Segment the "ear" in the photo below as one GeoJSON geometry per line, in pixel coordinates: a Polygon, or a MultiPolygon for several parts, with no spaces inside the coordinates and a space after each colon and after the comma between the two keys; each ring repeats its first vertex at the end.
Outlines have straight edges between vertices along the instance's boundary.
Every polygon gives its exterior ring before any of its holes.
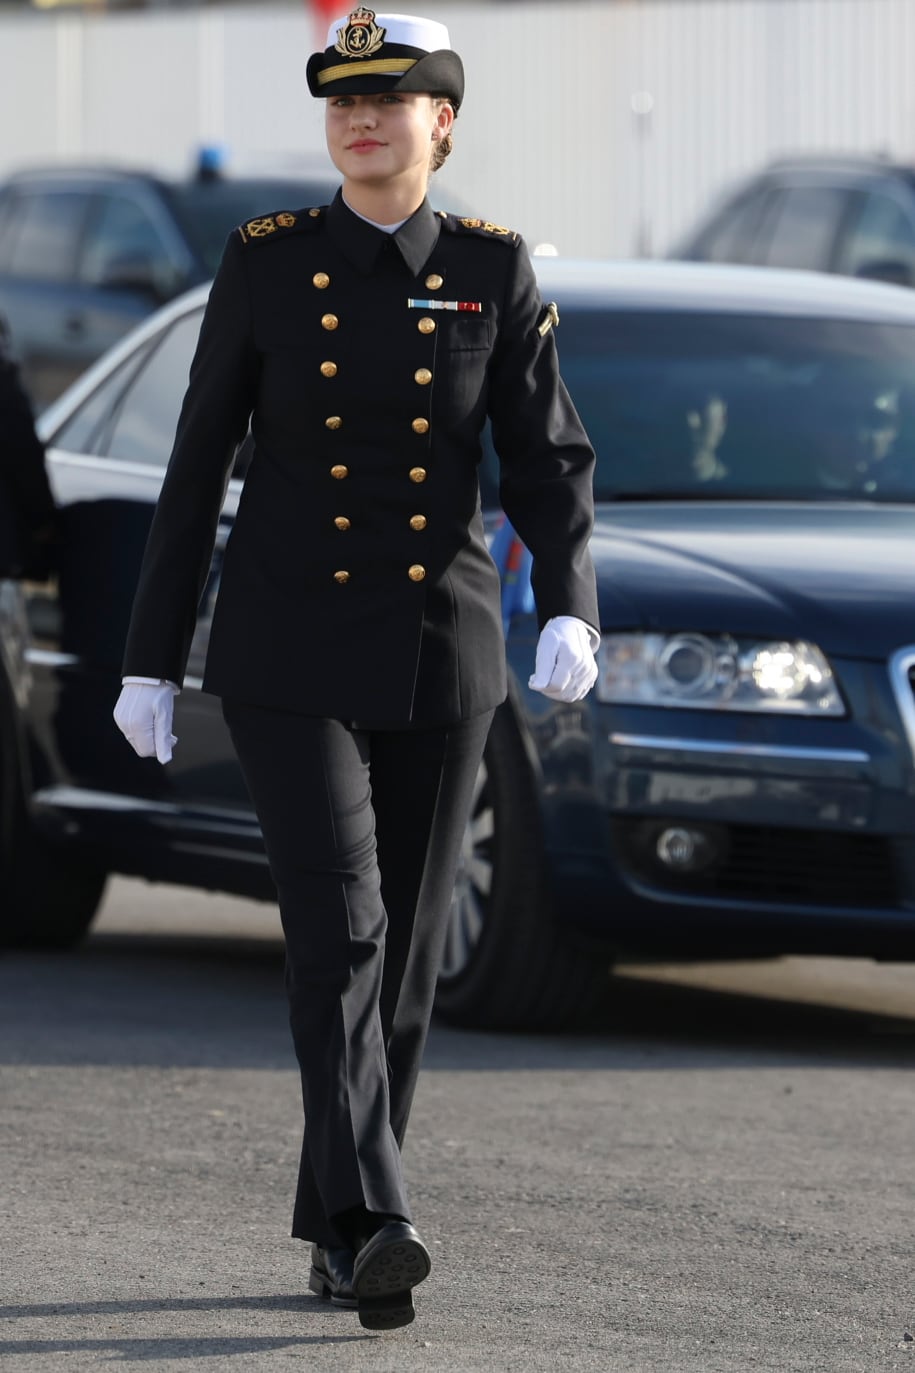
{"type": "Polygon", "coordinates": [[[445,138],[451,131],[455,118],[454,110],[449,101],[443,101],[436,109],[436,122],[432,135],[433,141],[439,141],[445,138]]]}

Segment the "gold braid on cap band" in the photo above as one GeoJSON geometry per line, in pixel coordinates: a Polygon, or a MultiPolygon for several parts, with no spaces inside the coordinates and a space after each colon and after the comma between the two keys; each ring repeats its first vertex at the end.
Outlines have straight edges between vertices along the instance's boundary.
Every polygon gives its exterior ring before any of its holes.
{"type": "Polygon", "coordinates": [[[379,75],[384,74],[395,75],[404,73],[416,64],[417,59],[399,58],[380,59],[336,65],[325,69],[317,73],[317,84],[321,85],[353,75],[379,75]]]}

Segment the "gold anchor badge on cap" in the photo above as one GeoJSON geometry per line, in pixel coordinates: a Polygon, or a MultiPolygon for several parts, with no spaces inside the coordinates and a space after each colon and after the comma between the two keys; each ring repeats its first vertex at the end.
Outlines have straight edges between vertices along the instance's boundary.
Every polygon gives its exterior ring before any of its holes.
{"type": "Polygon", "coordinates": [[[365,58],[376,52],[383,45],[386,29],[375,23],[375,12],[361,5],[349,15],[347,24],[337,31],[335,50],[345,57],[352,58],[365,58]]]}

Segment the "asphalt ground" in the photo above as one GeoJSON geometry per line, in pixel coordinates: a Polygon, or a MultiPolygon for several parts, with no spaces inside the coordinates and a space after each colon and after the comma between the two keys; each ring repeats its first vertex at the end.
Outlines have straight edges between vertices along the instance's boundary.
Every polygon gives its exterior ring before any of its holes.
{"type": "Polygon", "coordinates": [[[138,1365],[152,1373],[234,1369],[242,1373],[308,1369],[381,1373],[557,1370],[686,1373],[915,1371],[913,1243],[915,1224],[915,968],[833,960],[790,960],[715,968],[629,967],[608,980],[606,1003],[586,1034],[525,1037],[433,1030],[405,1152],[415,1215],[433,1254],[433,1273],[416,1293],[417,1321],[400,1331],[376,1335],[308,1293],[306,1247],[287,1237],[300,1131],[297,1076],[287,1036],[278,925],[270,908],[177,890],[116,881],[92,939],[73,956],[8,955],[0,963],[0,1369],[31,1373],[138,1365]]]}

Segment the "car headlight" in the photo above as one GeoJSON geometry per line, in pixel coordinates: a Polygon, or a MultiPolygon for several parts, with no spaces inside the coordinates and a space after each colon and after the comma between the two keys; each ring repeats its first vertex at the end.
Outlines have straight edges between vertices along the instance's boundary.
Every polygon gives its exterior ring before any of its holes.
{"type": "Polygon", "coordinates": [[[759,711],[799,714],[840,715],[845,712],[830,666],[816,645],[803,641],[760,641],[688,632],[669,634],[631,632],[604,634],[598,654],[599,675],[594,693],[603,702],[752,712],[759,711]]]}

